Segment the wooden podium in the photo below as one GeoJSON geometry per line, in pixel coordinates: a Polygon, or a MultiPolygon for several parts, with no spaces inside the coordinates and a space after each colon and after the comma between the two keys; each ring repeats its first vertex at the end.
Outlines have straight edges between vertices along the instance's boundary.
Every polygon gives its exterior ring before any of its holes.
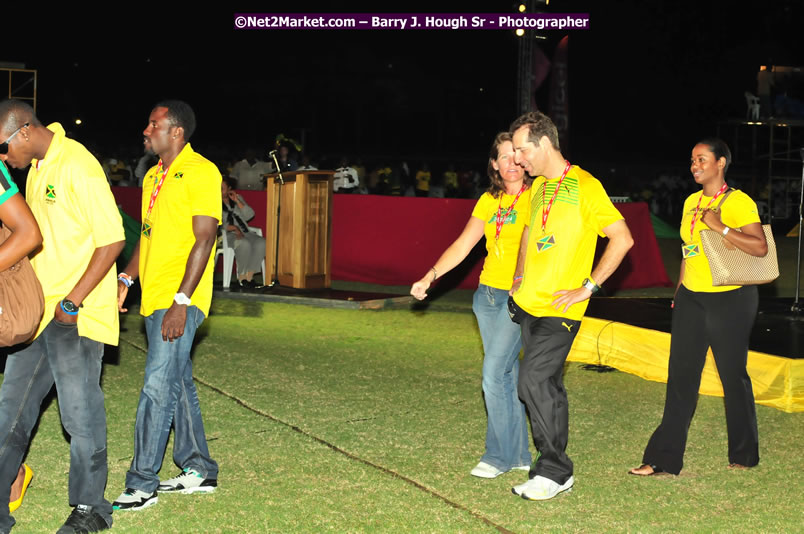
{"type": "Polygon", "coordinates": [[[266,255],[265,262],[268,273],[267,280],[275,280],[282,286],[304,289],[330,288],[331,284],[332,202],[334,171],[314,171],[283,172],[284,183],[280,183],[279,174],[269,174],[267,178],[266,235],[266,255]]]}

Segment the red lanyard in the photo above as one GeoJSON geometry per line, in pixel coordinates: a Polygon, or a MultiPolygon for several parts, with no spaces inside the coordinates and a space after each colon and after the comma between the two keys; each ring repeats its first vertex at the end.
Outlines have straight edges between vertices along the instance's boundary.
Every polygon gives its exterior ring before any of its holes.
{"type": "MultiPolygon", "coordinates": [[[[146,219],[150,218],[150,215],[158,195],[164,182],[165,178],[169,171],[169,167],[163,171],[161,176],[154,186],[150,199],[148,209],[146,215],[146,219]]],[[[163,162],[160,158],[157,168],[156,173],[158,175],[162,169],[163,162]]]]}
{"type": "Polygon", "coordinates": [[[496,222],[495,241],[498,240],[505,220],[507,219],[520,197],[523,191],[525,191],[527,187],[524,181],[519,191],[516,195],[512,203],[507,210],[504,216],[501,217],[502,209],[502,201],[504,193],[501,193],[497,212],[496,217],[496,222]]]}
{"type": "Polygon", "coordinates": [[[566,176],[572,165],[565,159],[566,166],[557,184],[553,194],[549,202],[549,204],[545,205],[545,194],[547,182],[546,179],[543,185],[543,195],[542,204],[543,208],[542,219],[542,232],[545,233],[546,224],[549,214],[552,208],[553,203],[556,198],[563,180],[566,176]]]}
{"type": "MultiPolygon", "coordinates": [[[[691,223],[691,240],[693,237],[693,232],[702,199],[704,195],[702,191],[697,204],[695,212],[693,215],[691,223]]],[[[728,189],[728,185],[724,182],[723,186],[721,188],[712,198],[707,205],[705,209],[708,209],[719,196],[728,189]]]]}

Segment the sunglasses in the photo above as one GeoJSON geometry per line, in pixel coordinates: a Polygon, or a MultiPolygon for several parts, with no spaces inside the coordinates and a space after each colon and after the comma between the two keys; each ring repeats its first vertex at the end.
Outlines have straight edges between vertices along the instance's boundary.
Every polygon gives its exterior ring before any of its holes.
{"type": "Polygon", "coordinates": [[[29,126],[29,123],[26,123],[16,130],[7,138],[5,142],[0,143],[0,155],[4,155],[8,153],[9,142],[20,132],[22,128],[25,128],[29,126]]]}

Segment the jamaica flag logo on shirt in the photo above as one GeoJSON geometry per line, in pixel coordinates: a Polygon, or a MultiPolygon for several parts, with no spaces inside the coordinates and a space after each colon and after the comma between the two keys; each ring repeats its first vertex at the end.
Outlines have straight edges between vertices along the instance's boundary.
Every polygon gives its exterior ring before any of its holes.
{"type": "Polygon", "coordinates": [[[45,201],[46,202],[50,204],[54,204],[56,200],[55,186],[47,184],[46,188],[45,201]]]}
{"type": "Polygon", "coordinates": [[[552,248],[556,245],[554,236],[551,234],[538,239],[536,243],[537,252],[543,252],[552,248]]]}
{"type": "Polygon", "coordinates": [[[181,179],[183,177],[183,173],[182,172],[178,172],[172,176],[176,179],[181,179]]]}
{"type": "Polygon", "coordinates": [[[700,250],[697,244],[690,245],[682,245],[682,254],[684,259],[694,257],[700,255],[700,250]]]}

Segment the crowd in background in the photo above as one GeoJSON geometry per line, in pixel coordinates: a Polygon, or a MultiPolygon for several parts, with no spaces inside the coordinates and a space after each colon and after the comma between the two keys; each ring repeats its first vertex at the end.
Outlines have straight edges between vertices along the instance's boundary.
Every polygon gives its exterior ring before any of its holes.
{"type": "MultiPolygon", "coordinates": [[[[458,198],[477,199],[488,187],[488,178],[476,162],[421,161],[341,155],[320,157],[296,150],[292,144],[281,144],[275,153],[278,162],[283,171],[314,170],[334,170],[334,192],[338,194],[367,194],[440,198],[458,198]]],[[[603,180],[611,194],[629,200],[646,202],[653,214],[673,224],[680,219],[679,205],[692,192],[690,181],[682,178],[688,170],[682,161],[677,166],[662,168],[645,168],[593,169],[603,180]]],[[[239,156],[223,149],[213,155],[222,175],[233,179],[240,190],[265,190],[265,175],[276,172],[276,164],[267,149],[243,148],[239,156]]],[[[121,151],[120,157],[105,158],[98,155],[111,185],[118,186],[141,186],[142,178],[150,167],[156,164],[156,157],[130,151],[121,151]]],[[[760,210],[767,209],[768,190],[755,192],[760,210]]],[[[748,190],[752,184],[733,179],[731,183],[736,187],[748,190]]]]}

